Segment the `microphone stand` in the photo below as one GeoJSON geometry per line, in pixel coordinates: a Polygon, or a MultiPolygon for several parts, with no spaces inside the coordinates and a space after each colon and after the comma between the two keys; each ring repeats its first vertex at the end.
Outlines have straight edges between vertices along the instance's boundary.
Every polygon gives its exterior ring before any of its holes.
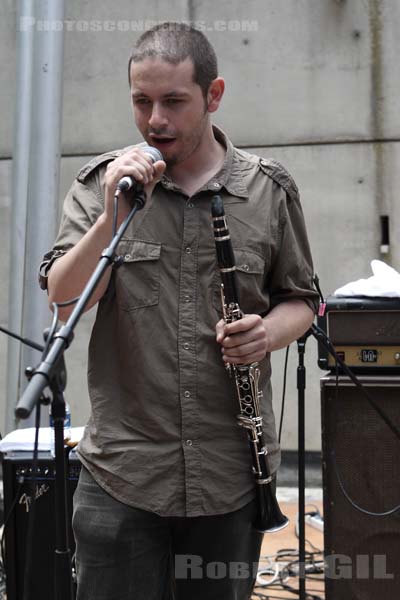
{"type": "Polygon", "coordinates": [[[53,397],[52,410],[54,422],[56,466],[56,479],[55,483],[56,499],[55,600],[73,600],[73,588],[72,581],[70,551],[68,547],[68,539],[66,489],[66,471],[64,447],[64,431],[65,405],[63,393],[63,378],[61,370],[64,352],[69,346],[73,339],[73,332],[102,277],[108,267],[114,263],[117,246],[137,211],[145,206],[146,196],[142,185],[137,185],[135,191],[134,206],[113,237],[109,246],[103,252],[96,268],[81,294],[70,316],[66,322],[55,335],[47,354],[37,368],[33,370],[30,381],[16,407],[15,412],[17,419],[25,419],[30,415],[34,407],[42,398],[44,389],[49,385],[53,397]]]}
{"type": "Polygon", "coordinates": [[[298,352],[299,360],[297,372],[298,406],[298,520],[299,542],[299,596],[300,600],[306,600],[306,583],[305,560],[305,402],[306,372],[304,362],[305,347],[307,338],[310,334],[309,330],[306,334],[297,340],[298,352]]]}

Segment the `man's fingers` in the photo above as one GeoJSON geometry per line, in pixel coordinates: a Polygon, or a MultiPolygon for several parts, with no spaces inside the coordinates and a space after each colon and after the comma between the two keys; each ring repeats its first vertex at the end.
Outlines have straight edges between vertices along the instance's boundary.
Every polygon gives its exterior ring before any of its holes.
{"type": "Polygon", "coordinates": [[[131,176],[137,181],[145,185],[156,180],[155,183],[165,170],[166,166],[164,161],[157,161],[153,164],[151,157],[144,152],[139,147],[134,149],[122,155],[110,163],[107,168],[107,176],[106,183],[112,187],[116,187],[119,180],[125,176],[131,176]]]}
{"type": "Polygon", "coordinates": [[[218,343],[222,343],[224,339],[225,335],[225,328],[226,324],[222,318],[216,325],[216,340],[218,343]]]}
{"type": "Polygon", "coordinates": [[[265,334],[265,330],[261,327],[259,328],[250,330],[243,333],[237,333],[230,335],[225,331],[225,337],[223,340],[223,345],[225,349],[235,348],[240,346],[245,345],[251,342],[260,340],[264,338],[265,334]]]}
{"type": "Polygon", "coordinates": [[[156,179],[160,179],[163,174],[166,168],[166,164],[165,162],[160,160],[160,161],[155,162],[153,166],[153,172],[156,179]]]}
{"type": "Polygon", "coordinates": [[[259,362],[265,358],[265,352],[261,350],[253,350],[255,351],[237,355],[231,355],[224,352],[222,356],[224,362],[232,364],[244,364],[248,365],[254,362],[259,362]]]}
{"type": "Polygon", "coordinates": [[[223,346],[223,353],[224,357],[233,358],[239,359],[243,357],[258,351],[260,348],[260,344],[256,341],[251,341],[251,342],[244,344],[239,345],[235,347],[229,347],[223,346]]]}
{"type": "Polygon", "coordinates": [[[226,325],[226,334],[231,335],[247,331],[254,328],[258,325],[262,325],[262,319],[259,315],[253,314],[249,314],[251,315],[246,315],[242,318],[226,325]]]}

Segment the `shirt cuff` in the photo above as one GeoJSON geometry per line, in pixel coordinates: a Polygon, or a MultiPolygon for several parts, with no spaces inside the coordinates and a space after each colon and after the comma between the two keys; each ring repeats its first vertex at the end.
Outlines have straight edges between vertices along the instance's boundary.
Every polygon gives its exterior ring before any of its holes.
{"type": "Polygon", "coordinates": [[[48,273],[51,267],[56,260],[68,252],[65,250],[51,250],[45,254],[39,268],[38,278],[40,287],[43,290],[47,290],[48,285],[48,273]]]}

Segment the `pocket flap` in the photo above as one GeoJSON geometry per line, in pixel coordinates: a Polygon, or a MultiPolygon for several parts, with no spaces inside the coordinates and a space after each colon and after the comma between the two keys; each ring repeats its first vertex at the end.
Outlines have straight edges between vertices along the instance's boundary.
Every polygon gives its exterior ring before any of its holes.
{"type": "Polygon", "coordinates": [[[118,247],[118,252],[123,258],[125,262],[151,261],[160,259],[161,247],[161,243],[139,240],[130,240],[122,239],[118,247]]]}
{"type": "Polygon", "coordinates": [[[236,269],[241,272],[250,273],[261,274],[264,272],[265,264],[264,259],[259,255],[253,252],[246,250],[234,249],[235,260],[236,264],[236,269]]]}

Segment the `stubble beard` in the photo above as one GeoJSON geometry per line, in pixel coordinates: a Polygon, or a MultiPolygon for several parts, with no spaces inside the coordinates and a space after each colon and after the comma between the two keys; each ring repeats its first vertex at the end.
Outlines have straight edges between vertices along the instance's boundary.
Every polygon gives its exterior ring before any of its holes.
{"type": "Polygon", "coordinates": [[[208,115],[207,107],[205,105],[205,109],[193,131],[182,139],[183,146],[181,151],[164,158],[167,168],[173,167],[189,159],[195,152],[198,148],[201,142],[208,123],[207,115],[208,115]]]}

